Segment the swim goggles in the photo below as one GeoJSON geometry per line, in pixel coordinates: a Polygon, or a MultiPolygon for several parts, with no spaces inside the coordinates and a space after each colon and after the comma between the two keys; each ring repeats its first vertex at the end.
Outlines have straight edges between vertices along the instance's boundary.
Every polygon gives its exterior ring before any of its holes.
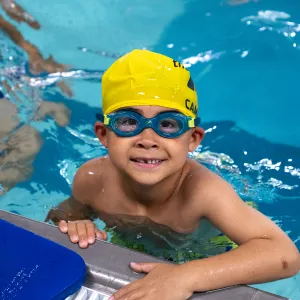
{"type": "Polygon", "coordinates": [[[109,127],[113,130],[115,134],[121,137],[130,137],[135,136],[141,133],[144,129],[149,128],[153,129],[157,134],[165,138],[176,138],[183,134],[191,128],[197,127],[200,123],[200,117],[192,118],[176,112],[164,112],[159,114],[152,118],[145,118],[140,114],[136,112],[129,110],[122,110],[106,115],[96,114],[97,119],[109,127]]]}

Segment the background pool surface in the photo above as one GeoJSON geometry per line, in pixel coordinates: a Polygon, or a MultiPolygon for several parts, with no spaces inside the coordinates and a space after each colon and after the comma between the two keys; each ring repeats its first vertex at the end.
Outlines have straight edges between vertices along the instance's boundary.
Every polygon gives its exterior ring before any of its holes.
{"type": "MultiPolygon", "coordinates": [[[[208,160],[235,188],[243,199],[255,201],[261,211],[278,224],[292,239],[300,250],[300,123],[299,119],[300,103],[299,73],[300,63],[300,2],[293,0],[263,0],[259,1],[231,0],[143,0],[124,0],[82,1],[53,0],[46,2],[39,0],[22,0],[21,4],[41,23],[41,29],[36,31],[23,24],[14,23],[29,41],[37,46],[45,56],[52,54],[57,61],[70,65],[73,70],[84,70],[86,76],[75,76],[75,72],[67,79],[74,93],[72,98],[65,97],[54,85],[36,89],[45,100],[62,102],[72,110],[71,123],[66,127],[57,127],[52,118],[32,123],[43,136],[44,144],[34,163],[34,172],[30,180],[19,184],[0,198],[0,208],[42,221],[50,208],[63,200],[69,195],[73,176],[79,166],[89,159],[106,153],[95,138],[93,132],[94,114],[99,111],[101,103],[101,74],[118,56],[136,48],[145,48],[168,55],[182,62],[192,73],[199,96],[199,112],[207,133],[202,145],[193,155],[206,151],[208,160]],[[248,183],[245,189],[245,179],[248,183]]],[[[293,278],[256,286],[261,289],[294,299],[300,299],[300,275],[293,278]]],[[[0,47],[13,57],[8,63],[21,66],[28,58],[2,35],[0,47]]],[[[45,83],[51,77],[44,76],[45,83]]]]}

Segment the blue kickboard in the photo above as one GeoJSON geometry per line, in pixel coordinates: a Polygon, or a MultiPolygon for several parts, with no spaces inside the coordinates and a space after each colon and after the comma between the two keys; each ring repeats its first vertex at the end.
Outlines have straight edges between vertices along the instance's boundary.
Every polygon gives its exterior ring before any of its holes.
{"type": "Polygon", "coordinates": [[[84,282],[86,277],[86,267],[82,258],[76,253],[60,245],[38,235],[0,219],[0,300],[22,300],[26,299],[35,300],[47,300],[53,299],[57,300],[64,299],[73,294],[80,289],[84,282]]]}

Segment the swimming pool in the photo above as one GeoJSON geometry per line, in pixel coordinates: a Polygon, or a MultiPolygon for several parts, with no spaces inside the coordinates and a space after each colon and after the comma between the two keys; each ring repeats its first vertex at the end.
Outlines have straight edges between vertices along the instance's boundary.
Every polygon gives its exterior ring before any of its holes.
{"type": "MultiPolygon", "coordinates": [[[[57,127],[51,118],[33,124],[42,134],[44,144],[34,163],[35,170],[31,179],[18,185],[0,199],[0,208],[16,212],[36,220],[43,220],[49,208],[67,197],[74,173],[79,166],[88,159],[105,153],[92,134],[93,118],[99,107],[101,88],[99,84],[100,72],[113,62],[115,55],[124,53],[135,47],[144,47],[175,57],[190,68],[199,93],[200,103],[199,110],[207,133],[201,151],[210,151],[206,160],[212,163],[236,188],[244,199],[253,200],[259,205],[259,209],[278,223],[300,248],[300,190],[299,186],[300,168],[300,142],[298,113],[299,105],[298,75],[297,70],[300,64],[299,43],[300,20],[299,5],[292,0],[280,1],[252,1],[242,4],[235,0],[185,1],[181,0],[151,1],[105,1],[97,2],[89,0],[84,2],[74,1],[71,7],[68,1],[53,0],[49,6],[37,0],[25,0],[21,3],[43,25],[40,31],[32,30],[23,24],[19,26],[22,33],[46,55],[53,54],[58,61],[72,65],[75,70],[88,70],[89,78],[70,78],[74,96],[69,100],[54,87],[50,86],[41,91],[45,100],[61,101],[72,110],[71,123],[66,127],[57,127]]],[[[257,286],[262,289],[294,299],[300,299],[300,275],[290,279],[257,286]]],[[[22,53],[15,53],[18,58],[22,53]]]]}

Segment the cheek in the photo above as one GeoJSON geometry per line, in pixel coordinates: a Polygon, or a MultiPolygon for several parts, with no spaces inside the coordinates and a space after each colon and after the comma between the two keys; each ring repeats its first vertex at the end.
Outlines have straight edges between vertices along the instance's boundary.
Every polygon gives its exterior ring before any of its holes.
{"type": "Polygon", "coordinates": [[[181,159],[185,159],[188,153],[188,144],[186,140],[187,139],[178,138],[180,139],[175,139],[170,143],[168,143],[168,148],[166,149],[170,150],[168,152],[174,157],[178,159],[183,158],[181,159]]]}
{"type": "Polygon", "coordinates": [[[107,139],[108,147],[108,151],[110,156],[118,159],[125,155],[129,151],[130,147],[130,143],[127,139],[118,137],[111,133],[112,134],[109,134],[107,139]]]}

